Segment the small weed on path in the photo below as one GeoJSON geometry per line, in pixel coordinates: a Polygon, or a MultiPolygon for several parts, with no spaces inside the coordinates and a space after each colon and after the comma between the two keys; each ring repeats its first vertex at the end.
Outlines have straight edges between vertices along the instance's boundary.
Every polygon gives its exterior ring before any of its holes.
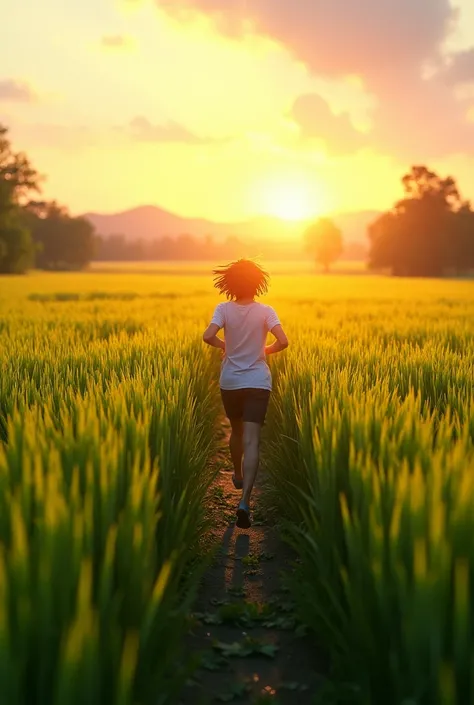
{"type": "Polygon", "coordinates": [[[206,703],[230,702],[239,705],[313,705],[315,695],[322,681],[318,667],[323,671],[322,661],[313,645],[304,640],[304,631],[296,619],[294,603],[290,600],[282,575],[291,568],[292,560],[287,547],[280,542],[276,529],[266,523],[265,510],[261,501],[262,487],[260,477],[255,489],[252,503],[254,522],[250,530],[242,531],[235,527],[235,509],[240,496],[231,483],[231,468],[220,453],[217,477],[208,499],[209,518],[217,545],[215,560],[205,575],[192,617],[188,643],[189,651],[200,655],[200,667],[181,698],[180,705],[196,705],[207,698],[206,703]]]}

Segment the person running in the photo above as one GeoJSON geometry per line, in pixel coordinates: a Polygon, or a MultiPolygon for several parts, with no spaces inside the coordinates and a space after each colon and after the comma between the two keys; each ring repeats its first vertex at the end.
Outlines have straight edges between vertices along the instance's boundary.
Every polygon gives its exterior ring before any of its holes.
{"type": "Polygon", "coordinates": [[[227,301],[217,305],[210,324],[203,334],[204,342],[223,351],[219,386],[224,408],[231,425],[229,447],[234,469],[232,480],[236,489],[242,489],[242,495],[238,506],[236,525],[241,528],[249,528],[251,524],[250,511],[250,500],[259,465],[259,452],[261,428],[264,423],[272,387],[272,379],[266,356],[279,352],[288,347],[288,339],[273,307],[255,301],[256,297],[268,292],[269,274],[252,260],[241,259],[228,265],[214,270],[214,285],[220,293],[226,295],[227,301]],[[275,341],[266,347],[268,331],[275,337],[275,341]],[[224,341],[216,335],[222,328],[224,332],[224,341]]]}

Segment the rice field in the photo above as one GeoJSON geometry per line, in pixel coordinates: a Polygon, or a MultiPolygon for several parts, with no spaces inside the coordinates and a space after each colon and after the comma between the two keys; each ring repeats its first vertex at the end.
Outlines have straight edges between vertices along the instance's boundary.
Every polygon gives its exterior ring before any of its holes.
{"type": "MultiPolygon", "coordinates": [[[[190,606],[207,562],[205,496],[213,480],[212,459],[220,411],[217,382],[219,355],[201,345],[201,335],[218,300],[206,269],[141,272],[131,268],[76,274],[38,274],[0,279],[0,681],[5,704],[14,705],[62,705],[69,704],[156,705],[174,703],[192,665],[182,660],[182,642],[190,606]]],[[[265,466],[269,477],[268,504],[284,518],[282,529],[300,560],[292,588],[301,618],[332,658],[330,678],[341,690],[338,702],[365,705],[464,705],[474,702],[474,448],[474,286],[470,281],[398,280],[381,277],[284,273],[277,271],[267,302],[277,308],[292,346],[272,361],[275,391],[265,432],[265,466]]]]}

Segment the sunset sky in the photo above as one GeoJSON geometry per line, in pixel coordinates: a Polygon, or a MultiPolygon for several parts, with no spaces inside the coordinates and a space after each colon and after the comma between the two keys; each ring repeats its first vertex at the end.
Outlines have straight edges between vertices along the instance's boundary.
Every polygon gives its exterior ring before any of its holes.
{"type": "Polygon", "coordinates": [[[301,218],[328,212],[388,207],[400,194],[399,178],[412,163],[425,163],[457,178],[464,196],[474,199],[474,0],[357,0],[83,0],[75,3],[59,0],[10,2],[0,30],[0,121],[10,127],[15,147],[27,151],[38,170],[46,175],[45,195],[68,205],[74,214],[91,210],[106,212],[152,203],[186,216],[201,216],[224,221],[239,220],[262,212],[301,218]]]}

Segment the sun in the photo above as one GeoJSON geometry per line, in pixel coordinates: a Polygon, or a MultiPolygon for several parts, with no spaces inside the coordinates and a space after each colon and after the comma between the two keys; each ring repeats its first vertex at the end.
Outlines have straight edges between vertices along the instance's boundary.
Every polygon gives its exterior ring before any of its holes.
{"type": "Polygon", "coordinates": [[[313,208],[305,192],[292,186],[288,187],[282,187],[273,194],[269,206],[269,212],[273,215],[285,220],[293,221],[306,220],[312,213],[313,208]]]}
{"type": "Polygon", "coordinates": [[[264,213],[288,221],[305,221],[315,217],[322,212],[323,208],[322,196],[314,184],[303,178],[278,177],[280,178],[270,179],[262,184],[259,195],[260,210],[264,213]]]}

